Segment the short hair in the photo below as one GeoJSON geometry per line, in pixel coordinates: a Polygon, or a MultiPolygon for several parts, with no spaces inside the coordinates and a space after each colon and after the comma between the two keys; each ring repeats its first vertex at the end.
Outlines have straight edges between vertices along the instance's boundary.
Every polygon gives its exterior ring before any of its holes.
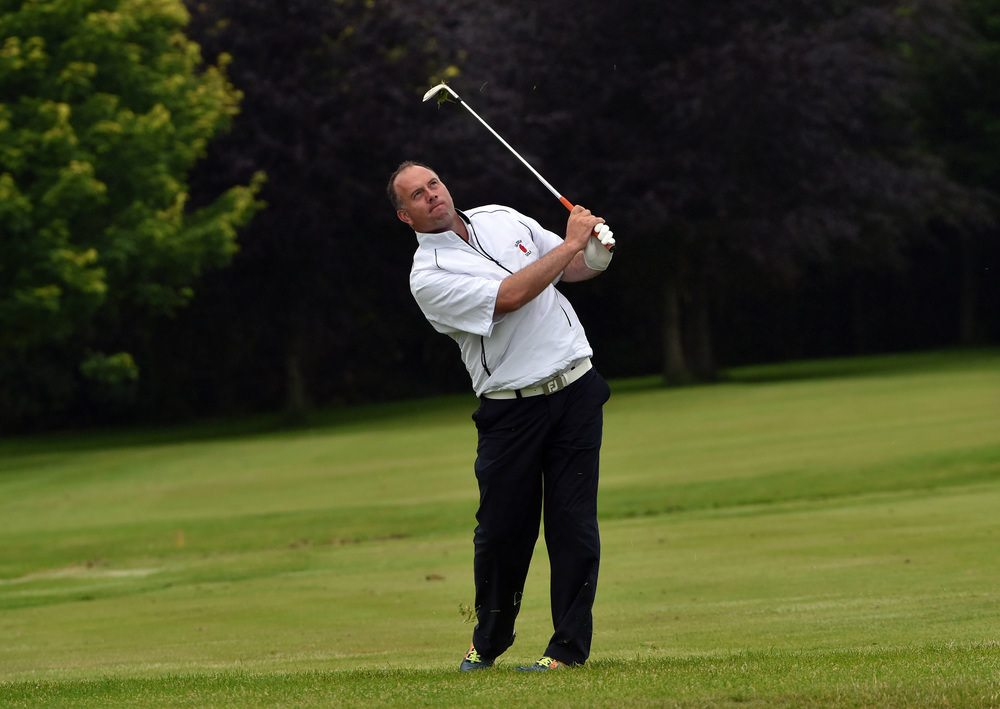
{"type": "Polygon", "coordinates": [[[401,163],[391,175],[387,184],[387,195],[390,202],[396,211],[404,208],[403,204],[395,188],[395,181],[399,174],[406,169],[412,167],[422,167],[432,171],[434,170],[427,165],[418,161],[406,160],[401,163]]]}

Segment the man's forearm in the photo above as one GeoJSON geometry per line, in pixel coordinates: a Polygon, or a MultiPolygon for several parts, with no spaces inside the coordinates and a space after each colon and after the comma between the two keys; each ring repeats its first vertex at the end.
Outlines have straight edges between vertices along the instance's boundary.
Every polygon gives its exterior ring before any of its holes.
{"type": "Polygon", "coordinates": [[[522,307],[536,297],[564,271],[579,256],[582,263],[582,252],[574,249],[572,245],[564,242],[531,265],[513,273],[502,281],[498,292],[494,313],[500,314],[514,311],[522,307]]]}
{"type": "Polygon", "coordinates": [[[578,282],[592,279],[601,273],[601,271],[591,269],[587,265],[582,251],[577,253],[569,264],[564,270],[562,282],[578,282]]]}

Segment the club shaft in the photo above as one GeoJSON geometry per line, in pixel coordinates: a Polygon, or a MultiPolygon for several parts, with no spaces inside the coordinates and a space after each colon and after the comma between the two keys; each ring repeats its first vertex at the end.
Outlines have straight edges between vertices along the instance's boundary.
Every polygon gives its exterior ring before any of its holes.
{"type": "Polygon", "coordinates": [[[501,136],[460,97],[458,99],[462,106],[473,116],[496,138],[559,200],[568,210],[572,211],[574,205],[557,190],[539,173],[501,136]]]}
{"type": "MultiPolygon", "coordinates": [[[[571,213],[575,206],[557,190],[535,169],[500,135],[452,89],[443,84],[439,88],[446,91],[455,99],[525,166],[560,203],[571,213]]],[[[424,102],[436,95],[433,88],[424,95],[424,102]]],[[[613,252],[615,248],[613,243],[604,247],[613,252]]]]}

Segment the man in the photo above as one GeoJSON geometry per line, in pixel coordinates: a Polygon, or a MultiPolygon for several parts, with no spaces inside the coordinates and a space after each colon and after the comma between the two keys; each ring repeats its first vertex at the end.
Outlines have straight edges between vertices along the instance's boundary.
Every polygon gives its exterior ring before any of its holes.
{"type": "Polygon", "coordinates": [[[603,421],[602,408],[611,391],[590,362],[592,351],[580,322],[568,300],[554,286],[559,281],[583,281],[608,268],[614,237],[602,218],[577,205],[568,216],[565,240],[510,208],[492,204],[463,212],[456,209],[448,189],[431,167],[410,161],[402,163],[390,178],[387,191],[400,219],[414,229],[418,243],[410,276],[410,290],[432,327],[456,340],[481,404],[473,416],[479,434],[475,471],[481,495],[474,538],[475,605],[477,616],[471,647],[459,667],[464,671],[488,668],[514,642],[516,618],[543,511],[545,538],[550,562],[553,635],[540,661],[518,670],[541,671],[582,664],[589,658],[593,628],[592,611],[598,575],[600,548],[597,517],[598,470],[603,421]]]}

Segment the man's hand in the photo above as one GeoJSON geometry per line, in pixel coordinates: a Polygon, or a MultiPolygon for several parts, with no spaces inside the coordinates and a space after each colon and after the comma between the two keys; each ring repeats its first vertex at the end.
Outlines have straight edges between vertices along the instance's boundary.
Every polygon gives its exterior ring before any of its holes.
{"type": "Polygon", "coordinates": [[[576,251],[584,249],[598,225],[603,224],[604,219],[593,215],[589,209],[576,205],[571,212],[567,224],[565,241],[573,246],[576,251]]]}
{"type": "Polygon", "coordinates": [[[602,271],[606,270],[612,258],[613,254],[611,249],[615,244],[613,233],[606,222],[598,225],[592,237],[588,241],[583,252],[585,262],[588,268],[597,271],[602,271]]]}

